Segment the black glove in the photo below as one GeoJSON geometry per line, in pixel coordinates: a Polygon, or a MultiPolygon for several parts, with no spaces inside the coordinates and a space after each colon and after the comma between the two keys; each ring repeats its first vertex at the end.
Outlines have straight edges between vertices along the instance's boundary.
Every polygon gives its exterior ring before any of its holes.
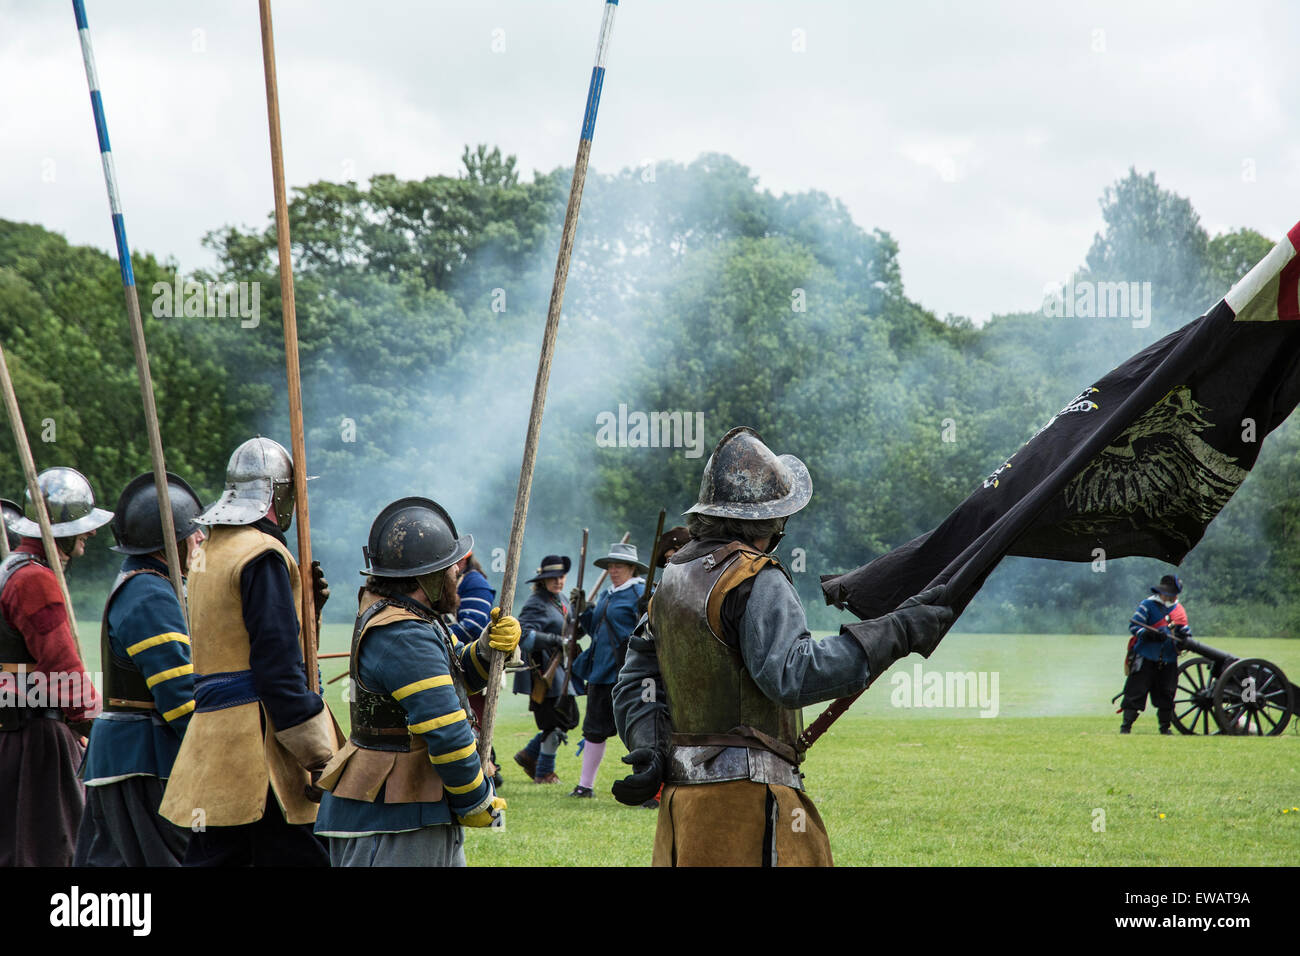
{"type": "Polygon", "coordinates": [[[318,616],[324,604],[328,601],[330,594],[329,587],[319,561],[313,560],[311,566],[312,584],[315,610],[318,616]]]}
{"type": "Polygon", "coordinates": [[[538,631],[534,633],[534,648],[555,652],[563,646],[563,638],[559,635],[553,633],[538,631]]]}
{"type": "Polygon", "coordinates": [[[304,795],[306,799],[313,803],[320,803],[322,799],[324,791],[318,784],[323,774],[324,764],[309,770],[309,783],[304,786],[304,795]]]}
{"type": "Polygon", "coordinates": [[[575,587],[570,593],[570,603],[573,615],[576,617],[582,614],[586,607],[586,602],[585,595],[582,589],[575,587]]]}
{"type": "Polygon", "coordinates": [[[630,732],[628,742],[633,748],[621,761],[633,767],[634,773],[615,782],[611,789],[614,796],[621,803],[631,806],[639,806],[655,797],[664,779],[668,766],[672,728],[666,712],[659,708],[651,717],[641,719],[630,732]]]}
{"type": "Polygon", "coordinates": [[[927,658],[932,654],[956,615],[947,603],[947,585],[940,585],[908,599],[896,611],[876,619],[843,626],[841,631],[857,640],[867,654],[871,681],[875,680],[896,661],[912,653],[918,653],[927,658]]]}
{"type": "Polygon", "coordinates": [[[639,806],[654,798],[662,785],[667,763],[667,754],[665,750],[644,747],[633,750],[622,758],[622,762],[633,767],[634,773],[613,783],[611,792],[619,802],[631,806],[639,806]]]}

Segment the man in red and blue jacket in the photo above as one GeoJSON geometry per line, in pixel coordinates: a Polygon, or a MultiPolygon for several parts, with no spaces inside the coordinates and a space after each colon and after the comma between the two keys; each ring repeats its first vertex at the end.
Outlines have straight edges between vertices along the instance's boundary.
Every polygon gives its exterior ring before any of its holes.
{"type": "Polygon", "coordinates": [[[1180,651],[1176,636],[1189,634],[1186,612],[1178,601],[1183,585],[1176,575],[1165,575],[1156,587],[1151,588],[1151,596],[1141,602],[1131,618],[1129,628],[1133,638],[1130,649],[1130,668],[1123,695],[1123,720],[1120,733],[1129,734],[1133,723],[1144,709],[1148,694],[1156,710],[1161,734],[1172,734],[1173,702],[1177,684],[1177,658],[1180,651]]]}

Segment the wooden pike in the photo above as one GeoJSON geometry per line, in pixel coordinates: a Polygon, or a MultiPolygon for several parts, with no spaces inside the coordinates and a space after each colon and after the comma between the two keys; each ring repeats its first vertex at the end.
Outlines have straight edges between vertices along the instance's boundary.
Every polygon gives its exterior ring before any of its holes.
{"type": "Polygon", "coordinates": [[[80,649],[80,637],[63,569],[63,562],[52,532],[47,506],[38,484],[38,476],[11,378],[3,348],[0,348],[0,388],[11,425],[28,490],[35,510],[48,563],[54,574],[65,604],[70,630],[80,649]]]}
{"type": "Polygon", "coordinates": [[[313,587],[309,508],[306,482],[307,472],[300,372],[289,224],[282,147],[270,0],[259,0],[259,6],[273,181],[290,421],[299,567],[302,597],[301,622],[305,665],[309,688],[319,692],[318,639],[313,587]]]}
{"type": "MultiPolygon", "coordinates": [[[[509,614],[512,608],[542,418],[567,278],[572,252],[605,69],[605,64],[618,0],[606,0],[595,62],[591,77],[571,188],[568,200],[534,390],[499,604],[502,614],[509,614]]],[[[484,704],[480,727],[479,751],[480,761],[486,763],[490,753],[505,657],[501,652],[494,652],[484,693],[484,704]]]]}

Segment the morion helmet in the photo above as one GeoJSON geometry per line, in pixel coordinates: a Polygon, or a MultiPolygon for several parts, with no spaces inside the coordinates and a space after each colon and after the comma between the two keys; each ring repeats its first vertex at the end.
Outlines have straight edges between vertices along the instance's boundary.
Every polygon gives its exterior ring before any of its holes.
{"type": "MultiPolygon", "coordinates": [[[[42,471],[36,479],[49,514],[52,534],[56,538],[69,538],[96,530],[109,522],[113,517],[113,513],[96,507],[94,494],[88,479],[74,468],[59,466],[42,471]]],[[[41,533],[36,510],[29,491],[26,497],[25,514],[6,523],[13,531],[23,537],[40,537],[41,533]]]]}
{"type": "MultiPolygon", "coordinates": [[[[110,527],[118,544],[111,547],[113,551],[130,555],[150,554],[164,549],[162,522],[158,505],[157,490],[153,473],[149,472],[134,478],[121,492],[110,527]]],[[[198,529],[197,518],[203,510],[201,502],[194,491],[184,480],[173,474],[167,472],[168,492],[177,542],[182,542],[198,529]]]]}
{"type": "Polygon", "coordinates": [[[718,443],[705,466],[697,503],[683,514],[696,513],[718,517],[753,520],[787,517],[802,509],[810,500],[812,488],[809,472],[801,460],[791,455],[776,456],[752,428],[741,426],[732,429],[718,443]]]}
{"type": "Polygon", "coordinates": [[[200,525],[249,525],[262,518],[273,504],[280,530],[287,530],[292,520],[294,506],[292,458],[287,450],[272,439],[259,436],[243,443],[232,454],[227,467],[225,490],[219,499],[196,519],[200,525]]]}

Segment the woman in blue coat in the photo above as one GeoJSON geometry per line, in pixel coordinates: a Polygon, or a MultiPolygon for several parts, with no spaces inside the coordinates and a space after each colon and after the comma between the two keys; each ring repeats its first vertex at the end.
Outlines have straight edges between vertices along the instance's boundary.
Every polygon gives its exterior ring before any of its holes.
{"type": "Polygon", "coordinates": [[[534,694],[555,655],[563,653],[563,634],[572,614],[570,605],[564,596],[564,583],[572,562],[568,556],[549,555],[544,558],[535,577],[529,580],[534,588],[518,616],[523,632],[519,648],[529,665],[528,669],[515,672],[513,692],[530,695],[529,709],[533,713],[538,732],[524,748],[514,755],[514,759],[537,784],[560,783],[560,778],[555,773],[555,754],[566,738],[564,733],[578,724],[578,711],[571,681],[567,680],[562,656],[552,674],[549,686],[534,694]]]}
{"type": "Polygon", "coordinates": [[[581,613],[579,623],[583,632],[591,637],[591,643],[574,662],[574,675],[586,682],[587,711],[583,726],[583,765],[579,783],[569,796],[592,798],[596,775],[605,751],[605,740],[617,733],[613,715],[612,690],[625,657],[629,638],[640,616],[638,604],[645,587],[644,575],[649,567],[639,561],[635,545],[620,542],[612,544],[608,555],[595,560],[594,565],[608,571],[611,585],[593,605],[581,613]]]}

